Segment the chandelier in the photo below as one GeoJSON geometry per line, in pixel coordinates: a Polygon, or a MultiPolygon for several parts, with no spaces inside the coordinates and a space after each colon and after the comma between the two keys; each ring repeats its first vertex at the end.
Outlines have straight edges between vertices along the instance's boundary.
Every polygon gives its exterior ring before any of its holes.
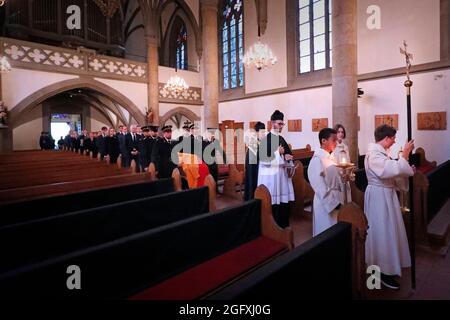
{"type": "Polygon", "coordinates": [[[258,26],[258,39],[256,43],[252,46],[251,46],[242,59],[245,66],[249,68],[253,66],[259,71],[264,68],[266,68],[270,65],[274,65],[277,63],[277,59],[268,45],[265,44],[260,41],[260,29],[258,26]]]}
{"type": "Polygon", "coordinates": [[[107,17],[112,18],[116,12],[119,8],[121,4],[120,0],[94,0],[94,1],[100,9],[103,15],[107,17]]]}
{"type": "Polygon", "coordinates": [[[184,92],[188,90],[189,88],[185,80],[177,75],[171,77],[170,78],[164,87],[164,89],[170,92],[175,96],[177,96],[184,92]]]}
{"type": "Polygon", "coordinates": [[[0,58],[0,73],[7,73],[11,71],[11,66],[8,61],[6,57],[4,56],[0,58]]]}

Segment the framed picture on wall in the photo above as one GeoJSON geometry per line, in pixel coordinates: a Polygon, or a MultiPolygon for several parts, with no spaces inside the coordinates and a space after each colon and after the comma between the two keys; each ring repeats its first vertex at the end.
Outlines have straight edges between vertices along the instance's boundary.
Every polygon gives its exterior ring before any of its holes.
{"type": "Polygon", "coordinates": [[[288,120],[288,131],[291,132],[302,132],[302,120],[300,119],[296,119],[294,120],[288,120]]]}
{"type": "Polygon", "coordinates": [[[417,117],[418,125],[417,123],[418,129],[419,130],[446,130],[447,128],[447,113],[445,112],[430,112],[428,113],[418,113],[417,117]]]}
{"type": "Polygon", "coordinates": [[[315,119],[312,119],[312,131],[314,132],[318,132],[323,129],[328,127],[328,118],[319,118],[315,119]]]}
{"type": "Polygon", "coordinates": [[[388,125],[395,128],[397,131],[398,129],[399,114],[388,114],[386,115],[375,115],[375,128],[376,128],[384,124],[388,125]]]}

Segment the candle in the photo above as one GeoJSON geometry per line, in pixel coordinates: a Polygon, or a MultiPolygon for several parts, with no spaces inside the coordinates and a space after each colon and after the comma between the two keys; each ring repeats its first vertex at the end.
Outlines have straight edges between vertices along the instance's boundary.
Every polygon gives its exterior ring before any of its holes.
{"type": "Polygon", "coordinates": [[[341,164],[345,165],[346,163],[347,165],[347,161],[345,157],[342,157],[341,162],[341,164]]]}

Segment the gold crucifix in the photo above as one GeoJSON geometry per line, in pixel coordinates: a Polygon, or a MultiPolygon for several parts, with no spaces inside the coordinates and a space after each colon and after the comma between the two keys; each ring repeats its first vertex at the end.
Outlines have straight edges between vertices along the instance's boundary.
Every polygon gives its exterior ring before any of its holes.
{"type": "Polygon", "coordinates": [[[411,60],[413,60],[413,54],[407,52],[407,42],[403,40],[403,44],[404,48],[401,48],[400,46],[400,53],[403,55],[405,55],[406,63],[406,69],[407,81],[408,83],[411,82],[410,78],[411,60]]]}

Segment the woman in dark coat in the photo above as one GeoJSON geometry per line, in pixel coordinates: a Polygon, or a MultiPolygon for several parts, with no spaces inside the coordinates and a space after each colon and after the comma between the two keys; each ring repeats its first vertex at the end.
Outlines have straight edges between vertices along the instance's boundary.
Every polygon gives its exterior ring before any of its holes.
{"type": "Polygon", "coordinates": [[[257,133],[251,137],[248,143],[248,148],[246,153],[245,168],[245,181],[244,200],[246,201],[250,200],[254,198],[254,193],[257,187],[258,179],[259,153],[259,142],[265,134],[265,125],[261,122],[257,122],[254,128],[257,133]]]}
{"type": "Polygon", "coordinates": [[[111,128],[109,131],[109,135],[105,139],[106,153],[109,157],[110,163],[113,164],[117,163],[117,160],[120,153],[119,141],[117,136],[115,132],[115,129],[111,128]]]}

